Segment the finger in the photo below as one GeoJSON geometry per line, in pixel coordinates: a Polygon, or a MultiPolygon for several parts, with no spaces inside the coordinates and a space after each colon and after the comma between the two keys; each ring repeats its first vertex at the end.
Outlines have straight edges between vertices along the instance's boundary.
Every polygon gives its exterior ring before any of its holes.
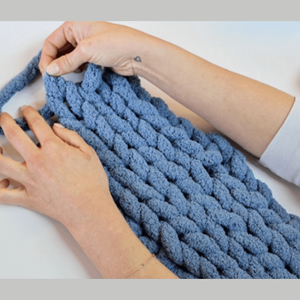
{"type": "Polygon", "coordinates": [[[17,205],[19,206],[26,207],[26,203],[27,203],[26,199],[27,195],[25,189],[20,187],[19,188],[13,189],[0,189],[0,203],[5,204],[17,205]]]}
{"type": "Polygon", "coordinates": [[[42,146],[44,145],[45,141],[52,139],[56,139],[56,135],[53,132],[51,128],[45,120],[33,107],[29,106],[24,106],[21,108],[21,112],[23,116],[28,124],[29,127],[32,131],[42,146]]]}
{"type": "Polygon", "coordinates": [[[80,43],[73,51],[56,59],[52,61],[50,65],[47,66],[46,71],[49,75],[56,76],[58,76],[66,74],[74,71],[87,61],[89,61],[89,58],[86,53],[83,46],[80,43]]]}
{"type": "Polygon", "coordinates": [[[81,150],[81,151],[85,153],[89,153],[90,149],[90,147],[78,133],[74,131],[68,129],[64,127],[61,127],[62,125],[58,123],[55,123],[53,126],[53,130],[55,134],[65,142],[70,145],[81,150]]]}
{"type": "Polygon", "coordinates": [[[2,128],[7,139],[18,152],[24,159],[24,160],[28,160],[33,156],[37,155],[37,154],[39,150],[34,143],[29,137],[18,125],[15,121],[8,113],[5,112],[1,114],[0,119],[0,125],[2,128]]]}
{"type": "Polygon", "coordinates": [[[86,70],[88,65],[88,63],[85,63],[83,64],[77,68],[74,72],[76,73],[80,73],[86,70]]]}
{"type": "Polygon", "coordinates": [[[26,168],[23,163],[19,162],[16,161],[10,158],[0,155],[0,173],[21,183],[24,183],[26,180],[26,168]]]}
{"type": "Polygon", "coordinates": [[[69,43],[68,43],[60,49],[59,48],[57,58],[68,53],[72,52],[75,48],[74,46],[73,46],[69,43]]]}
{"type": "Polygon", "coordinates": [[[8,187],[10,182],[9,181],[6,177],[5,179],[1,180],[0,183],[0,188],[7,188],[8,187]]]}
{"type": "Polygon", "coordinates": [[[63,24],[57,29],[46,39],[43,47],[40,61],[39,66],[41,73],[44,75],[46,67],[54,60],[55,60],[58,54],[59,49],[61,49],[65,44],[69,43],[75,47],[76,47],[77,43],[73,32],[72,22],[66,22],[63,24]]]}

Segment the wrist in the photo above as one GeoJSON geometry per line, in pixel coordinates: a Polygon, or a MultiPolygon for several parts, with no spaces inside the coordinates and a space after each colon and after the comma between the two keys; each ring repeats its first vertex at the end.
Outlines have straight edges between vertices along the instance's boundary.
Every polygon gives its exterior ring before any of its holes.
{"type": "Polygon", "coordinates": [[[104,278],[122,278],[130,271],[151,255],[150,251],[142,244],[131,229],[115,204],[107,201],[107,205],[98,207],[87,213],[82,213],[72,226],[67,227],[73,237],[78,243],[89,258],[104,278]]]}
{"type": "Polygon", "coordinates": [[[120,213],[111,195],[105,193],[96,199],[92,200],[89,199],[85,204],[77,208],[73,215],[72,220],[71,218],[67,221],[62,224],[69,230],[69,231],[73,236],[79,239],[83,236],[85,231],[90,229],[90,226],[94,224],[96,219],[99,224],[100,220],[103,224],[108,223],[110,218],[117,218],[120,213]]]}
{"type": "Polygon", "coordinates": [[[151,82],[155,82],[158,81],[163,83],[166,79],[160,71],[168,62],[168,54],[171,49],[173,45],[165,41],[150,35],[146,35],[141,39],[139,41],[139,46],[135,51],[133,55],[132,64],[135,74],[151,82]]]}

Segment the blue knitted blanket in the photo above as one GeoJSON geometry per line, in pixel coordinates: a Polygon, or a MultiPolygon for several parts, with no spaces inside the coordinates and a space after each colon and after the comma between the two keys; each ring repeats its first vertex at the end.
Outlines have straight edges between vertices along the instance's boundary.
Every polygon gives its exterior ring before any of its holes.
{"type": "MultiPolygon", "coordinates": [[[[187,120],[174,115],[162,99],[151,96],[140,84],[139,78],[135,76],[125,77],[116,74],[110,70],[93,64],[89,64],[83,81],[78,83],[69,82],[61,77],[44,76],[47,103],[38,111],[46,120],[56,115],[59,122],[67,128],[76,131],[90,145],[94,148],[102,163],[109,180],[111,193],[115,202],[133,231],[140,240],[164,265],[181,278],[300,278],[300,218],[287,212],[274,198],[266,184],[256,179],[247,164],[245,156],[220,135],[211,133],[206,134],[197,129],[187,120]]],[[[31,82],[39,73],[38,64],[40,57],[40,52],[27,66],[24,71],[7,84],[0,92],[0,110],[11,97],[31,82]]],[[[15,121],[24,130],[30,129],[25,119],[21,117],[15,121]]]]}

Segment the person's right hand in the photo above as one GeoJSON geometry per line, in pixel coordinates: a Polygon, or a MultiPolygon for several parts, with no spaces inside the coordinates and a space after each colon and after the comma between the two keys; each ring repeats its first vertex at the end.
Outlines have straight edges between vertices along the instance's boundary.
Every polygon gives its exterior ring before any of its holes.
{"type": "Polygon", "coordinates": [[[65,22],[45,40],[39,65],[40,71],[44,76],[45,70],[49,75],[58,76],[74,71],[85,63],[89,62],[106,67],[110,67],[115,72],[121,75],[127,76],[135,74],[134,67],[134,63],[139,63],[140,57],[139,53],[146,47],[146,41],[152,38],[151,36],[129,27],[105,22],[65,22]]]}

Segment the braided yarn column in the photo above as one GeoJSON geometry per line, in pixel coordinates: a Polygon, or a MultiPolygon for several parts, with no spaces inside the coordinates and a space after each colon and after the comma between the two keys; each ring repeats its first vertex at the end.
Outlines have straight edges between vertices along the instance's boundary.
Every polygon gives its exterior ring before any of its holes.
{"type": "MultiPolygon", "coordinates": [[[[206,134],[195,128],[188,120],[175,116],[162,99],[151,96],[141,85],[137,76],[124,77],[116,74],[108,69],[90,63],[82,82],[75,83],[67,81],[61,77],[44,76],[47,104],[39,111],[45,119],[56,114],[59,122],[67,128],[76,131],[88,144],[94,148],[102,163],[109,180],[111,193],[119,209],[135,234],[141,241],[160,261],[180,278],[300,278],[300,218],[289,213],[273,198],[272,193],[266,184],[256,179],[248,166],[244,155],[219,134],[206,134]]],[[[16,91],[15,85],[0,94],[1,109],[11,96],[11,90],[16,91]]],[[[20,117],[19,124],[23,129],[27,129],[25,120],[20,117]]]]}

